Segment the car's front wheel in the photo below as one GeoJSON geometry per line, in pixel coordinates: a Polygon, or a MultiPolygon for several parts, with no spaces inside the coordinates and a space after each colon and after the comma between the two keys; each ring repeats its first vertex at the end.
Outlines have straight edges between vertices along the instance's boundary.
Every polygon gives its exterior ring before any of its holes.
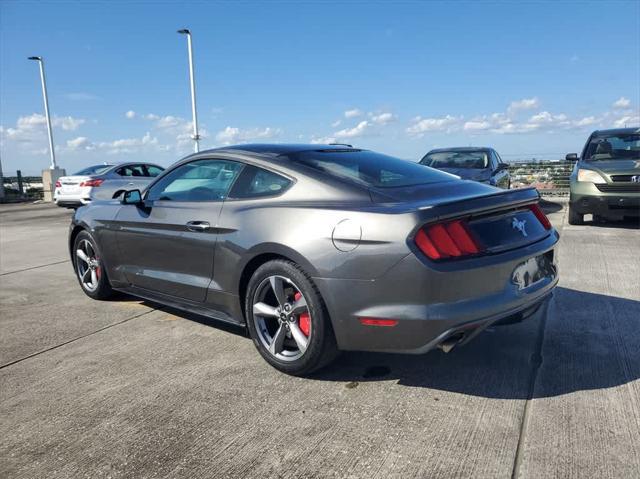
{"type": "Polygon", "coordinates": [[[248,329],[256,347],[265,360],[280,371],[294,375],[307,375],[325,366],[337,356],[338,352],[334,334],[326,308],[319,292],[309,276],[297,264],[284,260],[274,260],[264,264],[257,269],[249,281],[245,301],[245,313],[248,329]]]}
{"type": "Polygon", "coordinates": [[[73,254],[73,260],[77,278],[84,292],[91,298],[101,300],[109,298],[114,293],[110,285],[99,250],[93,237],[86,231],[81,231],[76,237],[74,241],[73,254]]]}

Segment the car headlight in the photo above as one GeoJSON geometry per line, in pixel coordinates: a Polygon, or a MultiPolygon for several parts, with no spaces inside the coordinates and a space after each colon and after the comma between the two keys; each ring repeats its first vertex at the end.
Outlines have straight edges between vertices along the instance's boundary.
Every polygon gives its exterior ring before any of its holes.
{"type": "Polygon", "coordinates": [[[577,181],[584,182],[590,182],[595,184],[599,184],[606,183],[605,179],[601,175],[595,171],[586,169],[578,169],[577,181]]]}

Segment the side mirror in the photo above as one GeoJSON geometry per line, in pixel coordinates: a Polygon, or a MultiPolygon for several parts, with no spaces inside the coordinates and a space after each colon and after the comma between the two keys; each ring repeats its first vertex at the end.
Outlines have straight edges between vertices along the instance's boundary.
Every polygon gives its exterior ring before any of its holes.
{"type": "Polygon", "coordinates": [[[578,155],[575,153],[570,153],[565,156],[565,160],[573,162],[578,161],[578,155]]]}
{"type": "Polygon", "coordinates": [[[138,205],[142,204],[142,196],[140,190],[136,189],[134,190],[125,191],[122,197],[121,203],[123,204],[138,205]]]}

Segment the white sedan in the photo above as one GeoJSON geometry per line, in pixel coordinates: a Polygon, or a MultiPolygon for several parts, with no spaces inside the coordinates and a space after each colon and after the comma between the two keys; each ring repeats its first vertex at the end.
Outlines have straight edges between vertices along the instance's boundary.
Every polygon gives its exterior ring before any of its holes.
{"type": "Polygon", "coordinates": [[[165,169],[155,164],[143,163],[123,163],[121,164],[105,164],[90,166],[72,175],[59,178],[55,185],[54,200],[57,205],[62,207],[75,208],[88,204],[95,200],[105,200],[112,199],[124,190],[138,189],[142,190],[157,176],[165,169]]]}

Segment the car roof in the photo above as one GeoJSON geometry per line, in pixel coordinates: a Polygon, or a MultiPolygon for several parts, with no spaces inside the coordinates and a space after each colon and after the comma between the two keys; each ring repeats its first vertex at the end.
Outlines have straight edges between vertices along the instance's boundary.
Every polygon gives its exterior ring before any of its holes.
{"type": "Polygon", "coordinates": [[[489,147],[474,147],[468,146],[470,147],[457,147],[439,148],[433,149],[428,152],[429,153],[439,152],[456,151],[464,152],[465,151],[489,151],[493,149],[489,147]]]}
{"type": "Polygon", "coordinates": [[[592,133],[592,136],[596,137],[605,136],[610,136],[624,134],[629,134],[640,133],[640,128],[636,127],[631,128],[619,128],[615,129],[597,130],[592,133]]]}
{"type": "Polygon", "coordinates": [[[242,153],[255,153],[276,156],[285,155],[307,151],[364,151],[361,149],[352,147],[347,145],[330,144],[242,144],[211,149],[200,152],[200,154],[205,153],[235,152],[242,153]]]}

